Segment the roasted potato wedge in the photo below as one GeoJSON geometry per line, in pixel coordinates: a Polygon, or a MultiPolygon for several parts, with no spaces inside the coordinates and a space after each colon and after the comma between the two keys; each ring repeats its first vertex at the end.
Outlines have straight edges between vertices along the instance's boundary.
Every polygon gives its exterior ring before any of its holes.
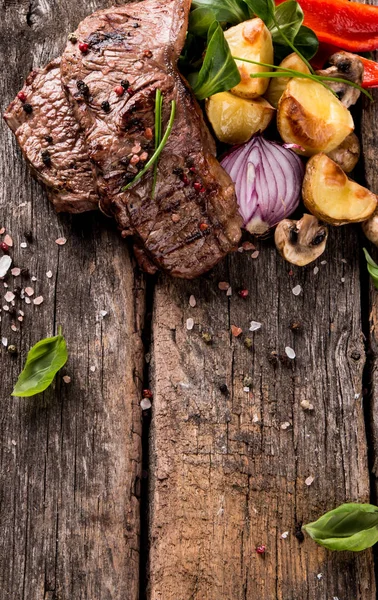
{"type": "MultiPolygon", "coordinates": [[[[232,27],[225,32],[225,37],[230,47],[231,53],[234,56],[244,58],[255,61],[273,64],[273,47],[271,34],[261,19],[255,18],[232,27]]],[[[263,78],[251,79],[250,74],[269,71],[269,68],[241,61],[236,61],[241,77],[241,82],[230,91],[236,95],[245,98],[255,98],[264,94],[269,84],[269,79],[263,78]]]]}
{"type": "Polygon", "coordinates": [[[221,142],[229,144],[241,144],[247,142],[256,133],[266,129],[273,117],[275,110],[264,98],[248,99],[240,98],[229,92],[221,92],[210,97],[206,102],[206,113],[216,136],[221,142]]]}
{"type": "Polygon", "coordinates": [[[355,133],[352,133],[348,136],[347,136],[339,146],[327,154],[334,161],[342,168],[344,172],[348,173],[352,171],[356,165],[359,159],[360,153],[360,143],[358,138],[355,133]]]}
{"type": "MultiPolygon", "coordinates": [[[[267,91],[264,96],[274,108],[278,108],[278,103],[288,84],[291,78],[292,77],[279,77],[271,79],[267,91]]],[[[308,75],[309,71],[307,66],[296,53],[293,53],[288,56],[280,63],[280,67],[292,69],[308,75]]]]}
{"type": "Polygon", "coordinates": [[[330,224],[337,225],[365,221],[372,215],[377,206],[378,199],[376,195],[348,178],[344,172],[336,163],[323,153],[311,157],[307,164],[302,192],[304,203],[308,210],[319,219],[330,224]]]}
{"type": "Polygon", "coordinates": [[[303,147],[305,152],[298,152],[307,156],[311,156],[320,152],[328,153],[338,147],[341,143],[354,129],[353,119],[348,109],[328,90],[318,82],[299,78],[291,78],[279,102],[277,122],[280,135],[286,143],[294,143],[303,147]]]}

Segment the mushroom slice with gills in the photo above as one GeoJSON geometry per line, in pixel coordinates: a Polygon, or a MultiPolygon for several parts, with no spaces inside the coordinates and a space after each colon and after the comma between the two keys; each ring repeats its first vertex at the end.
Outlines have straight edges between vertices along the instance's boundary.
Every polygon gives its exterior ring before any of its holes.
{"type": "Polygon", "coordinates": [[[277,250],[284,259],[290,263],[297,266],[304,266],[316,260],[325,250],[328,233],[327,227],[320,223],[317,218],[312,215],[304,214],[300,220],[293,220],[285,219],[278,224],[275,231],[275,242],[277,250]]]}
{"type": "MultiPolygon", "coordinates": [[[[353,82],[361,86],[363,81],[364,67],[362,62],[357,55],[343,51],[332,54],[328,61],[329,67],[325,69],[316,71],[316,75],[339,78],[353,82]]],[[[326,81],[327,85],[337,94],[342,104],[348,108],[356,103],[361,93],[358,89],[346,83],[326,81]]]]}
{"type": "Polygon", "coordinates": [[[359,159],[360,155],[360,143],[358,137],[353,131],[351,134],[347,136],[339,146],[326,155],[339,165],[346,174],[352,171],[356,165],[359,159]]]}

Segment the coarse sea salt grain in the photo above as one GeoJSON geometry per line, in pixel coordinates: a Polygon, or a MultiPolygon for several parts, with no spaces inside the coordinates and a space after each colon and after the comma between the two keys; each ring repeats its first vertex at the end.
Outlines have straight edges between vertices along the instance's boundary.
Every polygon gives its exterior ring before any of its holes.
{"type": "Polygon", "coordinates": [[[91,366],[90,369],[91,372],[95,372],[96,368],[95,366],[91,366]]]}
{"type": "Polygon", "coordinates": [[[32,303],[31,302],[31,299],[28,297],[25,298],[25,303],[28,304],[32,303]]]}
{"type": "Polygon", "coordinates": [[[294,350],[290,347],[285,347],[285,352],[289,359],[293,359],[292,360],[296,358],[296,354],[294,350]]]}
{"type": "Polygon", "coordinates": [[[140,408],[141,406],[142,410],[146,410],[150,409],[152,405],[150,400],[146,398],[144,399],[142,399],[140,403],[140,408]]]}
{"type": "Polygon", "coordinates": [[[186,326],[187,330],[192,330],[194,326],[194,320],[192,318],[188,318],[186,322],[186,326]]]}
{"type": "Polygon", "coordinates": [[[6,255],[5,255],[1,257],[0,262],[0,278],[4,277],[7,273],[12,263],[12,260],[10,256],[6,255]]]}
{"type": "Polygon", "coordinates": [[[315,266],[317,267],[314,267],[313,271],[314,275],[317,275],[319,272],[319,267],[315,266]]]}
{"type": "Polygon", "coordinates": [[[1,341],[3,346],[6,347],[7,347],[8,343],[8,339],[6,337],[2,337],[1,341]]]}
{"type": "Polygon", "coordinates": [[[286,430],[291,426],[290,422],[285,422],[281,424],[281,430],[286,430]]]}
{"type": "Polygon", "coordinates": [[[39,296],[33,300],[34,305],[38,305],[42,304],[43,300],[44,300],[43,296],[39,296]]]}
{"type": "Polygon", "coordinates": [[[27,248],[27,244],[26,242],[22,242],[20,245],[20,246],[22,249],[26,249],[27,248]]]}
{"type": "Polygon", "coordinates": [[[65,237],[62,237],[55,240],[55,242],[56,244],[61,246],[66,244],[67,240],[65,237]]]}
{"type": "Polygon", "coordinates": [[[251,258],[253,259],[257,259],[259,255],[260,252],[257,250],[251,254],[251,258]]]}
{"type": "Polygon", "coordinates": [[[323,578],[323,574],[322,573],[318,573],[317,575],[317,579],[320,580],[323,578]]]}
{"type": "Polygon", "coordinates": [[[289,531],[285,531],[285,532],[281,534],[281,537],[282,539],[286,539],[289,535],[289,531]]]}
{"type": "Polygon", "coordinates": [[[257,423],[259,422],[259,418],[257,414],[254,414],[252,420],[253,423],[257,423]]]}
{"type": "Polygon", "coordinates": [[[194,308],[196,305],[196,300],[194,296],[195,295],[191,295],[189,299],[189,305],[194,308]]]}
{"type": "Polygon", "coordinates": [[[296,285],[298,286],[295,286],[292,290],[293,295],[298,296],[300,295],[302,291],[302,287],[300,285],[296,285]]]}
{"type": "Polygon", "coordinates": [[[250,392],[250,388],[246,386],[243,388],[243,390],[245,393],[249,393],[250,392]]]}
{"type": "Polygon", "coordinates": [[[28,297],[29,295],[29,297],[34,295],[34,289],[30,287],[26,287],[28,288],[25,288],[25,292],[28,297]]]}
{"type": "Polygon", "coordinates": [[[47,271],[46,274],[47,278],[51,279],[53,275],[51,270],[47,271]]]}
{"type": "Polygon", "coordinates": [[[34,276],[32,276],[31,279],[34,283],[35,282],[37,281],[37,278],[34,276]]]}
{"type": "Polygon", "coordinates": [[[16,295],[12,292],[8,291],[4,296],[5,301],[8,302],[12,302],[14,300],[15,296],[16,295]]]}
{"type": "Polygon", "coordinates": [[[12,331],[16,332],[18,331],[17,327],[13,324],[11,326],[12,331]]]}
{"type": "Polygon", "coordinates": [[[305,483],[308,487],[309,486],[313,483],[314,479],[314,477],[313,476],[309,476],[305,481],[305,483]]]}
{"type": "Polygon", "coordinates": [[[62,378],[65,383],[67,384],[71,382],[71,377],[67,375],[64,375],[66,376],[62,376],[64,377],[62,378]]]}
{"type": "Polygon", "coordinates": [[[15,277],[19,276],[21,272],[21,269],[17,267],[16,267],[12,269],[11,270],[11,274],[15,277]]]}
{"type": "Polygon", "coordinates": [[[2,307],[3,310],[7,312],[8,310],[9,312],[9,306],[5,305],[2,307]]]}
{"type": "Polygon", "coordinates": [[[226,296],[229,297],[232,295],[232,289],[230,286],[226,292],[226,296]]]}
{"type": "Polygon", "coordinates": [[[252,321],[251,320],[249,331],[253,332],[258,330],[261,329],[262,325],[260,322],[252,321]]]}
{"type": "Polygon", "coordinates": [[[101,310],[99,314],[101,315],[99,316],[103,318],[108,315],[108,311],[104,310],[101,310]]]}

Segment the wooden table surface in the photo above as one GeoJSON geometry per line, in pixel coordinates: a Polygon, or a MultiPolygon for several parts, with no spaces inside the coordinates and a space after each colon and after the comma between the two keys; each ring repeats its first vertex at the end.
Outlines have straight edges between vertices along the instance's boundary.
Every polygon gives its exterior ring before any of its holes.
{"type": "MultiPolygon", "coordinates": [[[[257,242],[258,258],[250,251],[231,255],[209,275],[190,282],[141,275],[112,223],[99,214],[56,215],[39,185],[34,182],[9,130],[1,123],[0,224],[15,241],[11,253],[15,265],[29,270],[29,277],[7,278],[8,290],[29,285],[45,300],[38,307],[17,297],[14,314],[1,309],[1,337],[17,347],[18,355],[13,357],[1,343],[0,472],[0,600],[306,600],[376,600],[373,552],[333,554],[295,535],[302,524],[345,501],[376,502],[376,449],[378,426],[375,408],[377,379],[375,325],[378,320],[376,292],[370,289],[361,252],[363,241],[358,227],[332,228],[326,253],[308,268],[292,268],[277,255],[271,241],[257,242]],[[69,362],[45,394],[25,400],[9,396],[31,344],[55,332],[61,324],[69,346],[69,362]],[[143,415],[139,405],[143,387],[153,388],[153,413],[143,415]],[[260,331],[248,332],[250,320],[262,322],[260,331]],[[296,350],[296,360],[285,357],[286,345],[296,350]],[[244,331],[237,339],[229,333],[233,324],[244,331]],[[222,281],[231,284],[231,296],[217,286],[222,281]],[[249,289],[248,299],[238,297],[238,288],[249,289]],[[265,557],[255,553],[258,544],[266,545],[265,557]],[[63,247],[54,242],[62,235],[68,239],[63,247]],[[313,404],[312,412],[301,407],[303,400],[313,404]],[[297,297],[291,291],[298,285],[303,289],[297,297]],[[246,336],[252,339],[252,348],[245,347],[246,336]],[[187,329],[187,318],[194,321],[193,329],[187,329]],[[32,243],[23,235],[32,231],[32,243]],[[20,323],[18,309],[26,314],[20,323]],[[188,304],[193,295],[197,306],[188,304]]],[[[1,111],[12,99],[32,67],[41,66],[62,51],[67,35],[88,13],[111,4],[100,0],[80,3],[75,0],[4,0],[1,9],[1,111]]],[[[371,189],[377,193],[378,104],[363,103],[362,128],[365,176],[371,189]]]]}

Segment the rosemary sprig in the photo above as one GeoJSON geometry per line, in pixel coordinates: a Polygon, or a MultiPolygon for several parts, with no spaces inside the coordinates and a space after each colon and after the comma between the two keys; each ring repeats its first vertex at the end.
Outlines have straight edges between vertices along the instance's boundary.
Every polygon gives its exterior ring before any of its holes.
{"type": "Polygon", "coordinates": [[[175,100],[171,100],[171,111],[169,120],[167,128],[161,141],[154,153],[144,167],[135,177],[132,181],[122,188],[122,191],[126,191],[128,189],[140,180],[147,171],[158,161],[159,157],[167,142],[169,137],[172,130],[173,125],[176,112],[176,104],[175,100]]]}
{"type": "MultiPolygon", "coordinates": [[[[155,106],[155,152],[161,142],[162,126],[162,94],[160,89],[156,89],[155,106]]],[[[156,161],[154,165],[154,170],[152,192],[152,198],[154,198],[157,179],[157,170],[158,162],[156,161]]]]}
{"type": "Polygon", "coordinates": [[[339,78],[300,72],[289,68],[272,65],[267,63],[259,62],[243,58],[235,57],[233,55],[234,60],[238,60],[265,67],[274,69],[277,71],[267,72],[262,72],[254,74],[250,74],[250,78],[256,78],[263,77],[267,78],[282,77],[286,76],[291,77],[306,78],[320,83],[335,95],[338,96],[329,86],[324,83],[324,81],[337,82],[349,85],[357,89],[364,94],[373,102],[373,96],[365,89],[354,82],[345,79],[339,78]]]}

